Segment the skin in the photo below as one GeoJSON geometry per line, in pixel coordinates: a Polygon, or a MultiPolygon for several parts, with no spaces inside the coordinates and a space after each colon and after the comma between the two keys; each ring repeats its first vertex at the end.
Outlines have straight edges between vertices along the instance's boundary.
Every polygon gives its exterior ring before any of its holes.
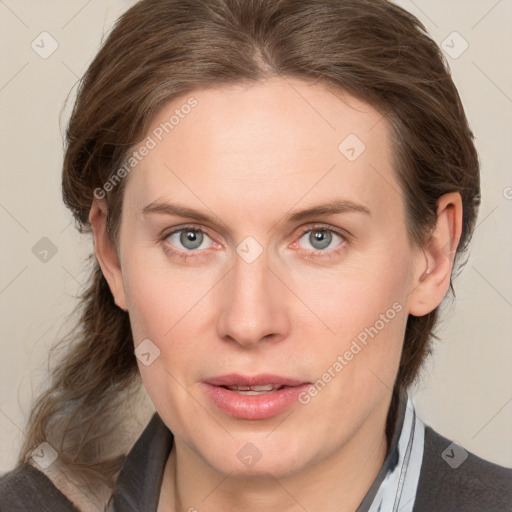
{"type": "Polygon", "coordinates": [[[437,307],[448,290],[454,254],[461,234],[462,206],[457,192],[439,198],[437,226],[427,247],[414,247],[407,238],[403,197],[391,164],[392,148],[388,123],[375,109],[347,94],[333,94],[320,85],[298,80],[277,78],[251,85],[199,90],[170,102],[156,115],[148,135],[193,95],[199,104],[135,167],[127,180],[117,249],[105,234],[106,203],[96,198],[90,213],[96,253],[118,306],[129,311],[136,346],[148,337],[161,352],[149,367],[138,361],[142,382],[159,415],[174,434],[174,445],[166,466],[158,511],[170,511],[354,511],[373,482],[386,455],[385,422],[397,373],[408,313],[421,316],[437,307]],[[269,372],[314,382],[347,350],[358,333],[371,326],[396,302],[403,308],[308,404],[297,403],[280,415],[265,420],[245,420],[226,415],[210,401],[199,385],[204,378],[234,372],[251,375],[269,372]],[[341,198],[367,207],[371,214],[353,211],[312,217],[289,225],[282,220],[287,214],[332,200],[341,198]],[[156,202],[180,203],[212,216],[211,222],[157,213],[143,214],[143,208],[156,202]],[[191,225],[204,231],[203,244],[194,251],[180,243],[180,233],[164,238],[172,229],[191,225]],[[355,161],[349,161],[337,147],[350,134],[355,134],[367,147],[355,161]],[[237,254],[236,247],[250,235],[264,251],[250,264],[237,254]],[[248,441],[258,447],[262,458],[249,469],[238,459],[237,453],[248,441]],[[338,231],[323,249],[310,236],[318,223],[338,231]],[[188,256],[186,260],[169,252],[169,247],[188,256]]]}

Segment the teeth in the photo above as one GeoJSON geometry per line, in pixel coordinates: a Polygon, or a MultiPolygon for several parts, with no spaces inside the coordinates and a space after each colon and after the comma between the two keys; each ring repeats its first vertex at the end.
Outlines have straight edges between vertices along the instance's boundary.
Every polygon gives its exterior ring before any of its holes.
{"type": "Polygon", "coordinates": [[[275,386],[268,384],[270,385],[251,386],[250,385],[250,390],[255,391],[270,391],[276,388],[273,387],[275,386]]]}
{"type": "Polygon", "coordinates": [[[270,390],[263,391],[259,391],[247,390],[249,391],[234,390],[237,394],[246,395],[258,395],[271,393],[275,391],[274,389],[270,390]]]}
{"type": "MultiPolygon", "coordinates": [[[[265,392],[272,391],[277,388],[270,384],[266,385],[254,386],[235,386],[237,385],[229,386],[225,386],[229,389],[234,391],[245,392],[265,392]]],[[[246,394],[256,394],[254,393],[243,393],[246,394]]]]}

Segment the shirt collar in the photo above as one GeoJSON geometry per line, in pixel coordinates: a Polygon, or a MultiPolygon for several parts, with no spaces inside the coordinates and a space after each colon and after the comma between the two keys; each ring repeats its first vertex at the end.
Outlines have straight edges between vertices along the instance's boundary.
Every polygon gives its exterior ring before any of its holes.
{"type": "Polygon", "coordinates": [[[375,479],[356,512],[369,512],[392,511],[409,512],[413,510],[423,457],[424,443],[424,423],[417,417],[413,401],[403,389],[397,396],[398,403],[392,436],[385,459],[375,479]]]}

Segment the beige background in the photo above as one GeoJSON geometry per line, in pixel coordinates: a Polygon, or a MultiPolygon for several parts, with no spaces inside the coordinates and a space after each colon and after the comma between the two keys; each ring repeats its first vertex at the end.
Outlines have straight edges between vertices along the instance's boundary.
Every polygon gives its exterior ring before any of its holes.
{"type": "MultiPolygon", "coordinates": [[[[2,242],[0,277],[1,336],[0,381],[0,473],[11,468],[20,445],[31,398],[45,383],[49,347],[53,344],[85,278],[83,260],[92,247],[90,240],[77,234],[60,197],[60,171],[62,159],[62,139],[71,103],[62,111],[64,101],[91,60],[113,22],[133,1],[0,0],[1,65],[0,72],[1,158],[0,219],[2,242]],[[42,237],[48,237],[58,251],[44,264],[31,250],[42,237]],[[56,51],[44,60],[30,45],[35,40],[40,52],[51,49],[49,36],[38,36],[46,30],[58,43],[56,51]],[[43,50],[40,37],[46,37],[43,50]]],[[[512,42],[509,29],[512,12],[511,0],[402,0],[398,3],[420,18],[439,45],[446,40],[452,55],[447,57],[476,137],[482,163],[483,202],[469,262],[455,284],[457,298],[455,305],[446,308],[446,320],[438,331],[441,339],[418,387],[415,400],[424,421],[478,455],[503,465],[512,466],[512,229],[512,174],[510,164],[512,101],[512,42]],[[470,46],[455,59],[464,42],[452,32],[457,31],[470,46]]]]}

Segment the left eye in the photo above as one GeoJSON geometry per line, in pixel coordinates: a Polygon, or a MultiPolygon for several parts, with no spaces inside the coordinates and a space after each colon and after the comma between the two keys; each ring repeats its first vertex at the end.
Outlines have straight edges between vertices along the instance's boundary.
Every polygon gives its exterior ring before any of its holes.
{"type": "Polygon", "coordinates": [[[334,231],[330,229],[326,228],[315,228],[307,230],[303,233],[299,240],[305,239],[315,250],[322,251],[329,247],[335,237],[339,238],[342,243],[343,237],[334,231]]]}
{"type": "Polygon", "coordinates": [[[208,247],[200,247],[207,238],[209,239],[208,235],[202,231],[197,229],[183,228],[168,235],[166,238],[171,243],[176,246],[178,243],[182,245],[182,247],[190,251],[207,248],[208,247]]]}

